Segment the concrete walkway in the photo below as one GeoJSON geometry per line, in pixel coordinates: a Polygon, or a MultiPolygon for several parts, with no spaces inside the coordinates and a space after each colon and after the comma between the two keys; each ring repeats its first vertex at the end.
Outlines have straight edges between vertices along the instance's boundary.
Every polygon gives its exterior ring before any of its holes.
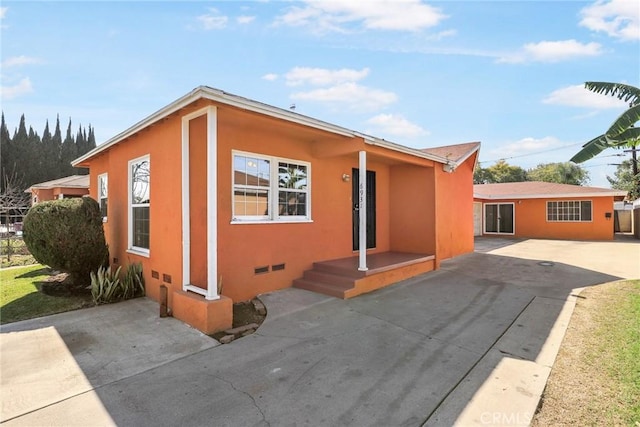
{"type": "Polygon", "coordinates": [[[633,242],[590,243],[525,240],[479,239],[476,252],[445,262],[439,270],[351,300],[340,300],[293,288],[261,296],[268,309],[267,320],[256,333],[224,346],[173,319],[157,319],[157,304],[144,299],[2,326],[0,335],[2,419],[7,425],[115,425],[127,426],[276,425],[527,425],[534,413],[570,317],[577,294],[582,287],[625,278],[640,278],[640,244],[633,242]]]}

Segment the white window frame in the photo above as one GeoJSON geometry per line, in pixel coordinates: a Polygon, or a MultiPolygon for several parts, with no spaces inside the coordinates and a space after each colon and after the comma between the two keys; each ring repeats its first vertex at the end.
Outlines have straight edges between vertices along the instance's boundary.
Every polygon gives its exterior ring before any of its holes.
{"type": "MultiPolygon", "coordinates": [[[[149,154],[133,159],[128,162],[128,189],[127,187],[128,195],[128,248],[127,252],[138,255],[149,257],[150,253],[150,248],[146,248],[134,246],[133,241],[133,208],[138,207],[148,207],[150,210],[150,203],[136,204],[133,203],[133,185],[132,166],[137,163],[148,161],[149,163],[149,175],[150,173],[150,155],[149,154]]],[[[149,184],[149,192],[150,190],[150,182],[149,184]]],[[[150,201],[150,194],[149,199],[150,201]]]]}
{"type": "Polygon", "coordinates": [[[305,161],[236,150],[232,150],[231,165],[231,184],[232,224],[254,224],[277,223],[291,223],[312,222],[311,209],[311,163],[305,161]],[[269,161],[270,169],[269,186],[267,191],[269,214],[262,216],[241,216],[235,214],[235,207],[234,196],[236,187],[235,178],[234,160],[236,155],[249,157],[269,161]],[[279,191],[281,190],[278,185],[279,175],[279,162],[295,164],[306,167],[307,171],[307,186],[306,190],[296,190],[294,191],[306,194],[306,215],[279,215],[279,191]]]}
{"type": "Polygon", "coordinates": [[[103,216],[103,222],[107,222],[108,214],[108,173],[102,173],[97,176],[97,182],[98,202],[100,206],[100,210],[102,213],[102,201],[105,200],[106,206],[106,215],[103,216]],[[105,194],[102,194],[103,187],[105,191],[105,194]],[[104,186],[101,184],[104,180],[104,186]]]}
{"type": "MultiPolygon", "coordinates": [[[[548,200],[546,203],[546,210],[545,214],[547,222],[556,223],[584,223],[593,222],[593,200],[548,200]],[[552,203],[556,204],[556,205],[556,209],[560,208],[557,204],[562,203],[578,203],[578,219],[549,219],[549,208],[552,203]],[[586,203],[587,201],[590,205],[590,220],[582,220],[582,203],[586,203]]],[[[563,209],[567,209],[564,206],[563,209]]],[[[559,216],[559,213],[556,215],[559,216]]]]}

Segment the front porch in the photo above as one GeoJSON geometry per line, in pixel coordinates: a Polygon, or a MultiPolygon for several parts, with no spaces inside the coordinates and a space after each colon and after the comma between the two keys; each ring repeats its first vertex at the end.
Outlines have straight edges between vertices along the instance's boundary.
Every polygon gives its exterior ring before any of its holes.
{"type": "Polygon", "coordinates": [[[385,252],[367,255],[367,262],[368,270],[364,271],[358,270],[360,259],[356,256],[313,263],[313,269],[305,271],[303,277],[294,281],[292,286],[340,298],[346,299],[384,287],[400,281],[432,270],[436,268],[434,255],[394,252],[385,252]]]}

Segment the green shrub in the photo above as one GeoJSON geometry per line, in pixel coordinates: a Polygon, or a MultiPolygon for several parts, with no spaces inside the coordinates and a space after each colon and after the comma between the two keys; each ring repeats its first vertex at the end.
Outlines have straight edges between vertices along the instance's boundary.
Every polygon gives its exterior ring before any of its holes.
{"type": "Polygon", "coordinates": [[[91,282],[91,290],[94,303],[99,304],[109,303],[134,298],[145,294],[144,282],[142,272],[142,266],[139,262],[134,264],[129,264],[123,279],[120,278],[121,266],[113,273],[110,266],[106,268],[102,266],[95,272],[90,272],[91,282]]]}
{"type": "Polygon", "coordinates": [[[88,197],[41,202],[33,206],[29,211],[24,220],[23,231],[23,238],[30,252],[38,262],[49,266],[54,269],[69,273],[71,282],[77,285],[85,285],[89,283],[91,273],[108,260],[108,250],[105,240],[102,220],[99,205],[96,201],[88,197]]]}

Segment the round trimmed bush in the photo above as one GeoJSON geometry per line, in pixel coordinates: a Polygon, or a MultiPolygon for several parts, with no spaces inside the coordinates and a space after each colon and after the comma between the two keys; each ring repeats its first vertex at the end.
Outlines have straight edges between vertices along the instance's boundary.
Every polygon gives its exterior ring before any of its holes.
{"type": "Polygon", "coordinates": [[[30,209],[24,220],[23,229],[23,238],[29,250],[37,261],[54,269],[69,273],[69,279],[74,285],[84,286],[90,284],[90,272],[96,270],[108,261],[108,249],[105,240],[101,213],[98,203],[89,197],[83,197],[42,202],[35,205],[30,209]]]}

